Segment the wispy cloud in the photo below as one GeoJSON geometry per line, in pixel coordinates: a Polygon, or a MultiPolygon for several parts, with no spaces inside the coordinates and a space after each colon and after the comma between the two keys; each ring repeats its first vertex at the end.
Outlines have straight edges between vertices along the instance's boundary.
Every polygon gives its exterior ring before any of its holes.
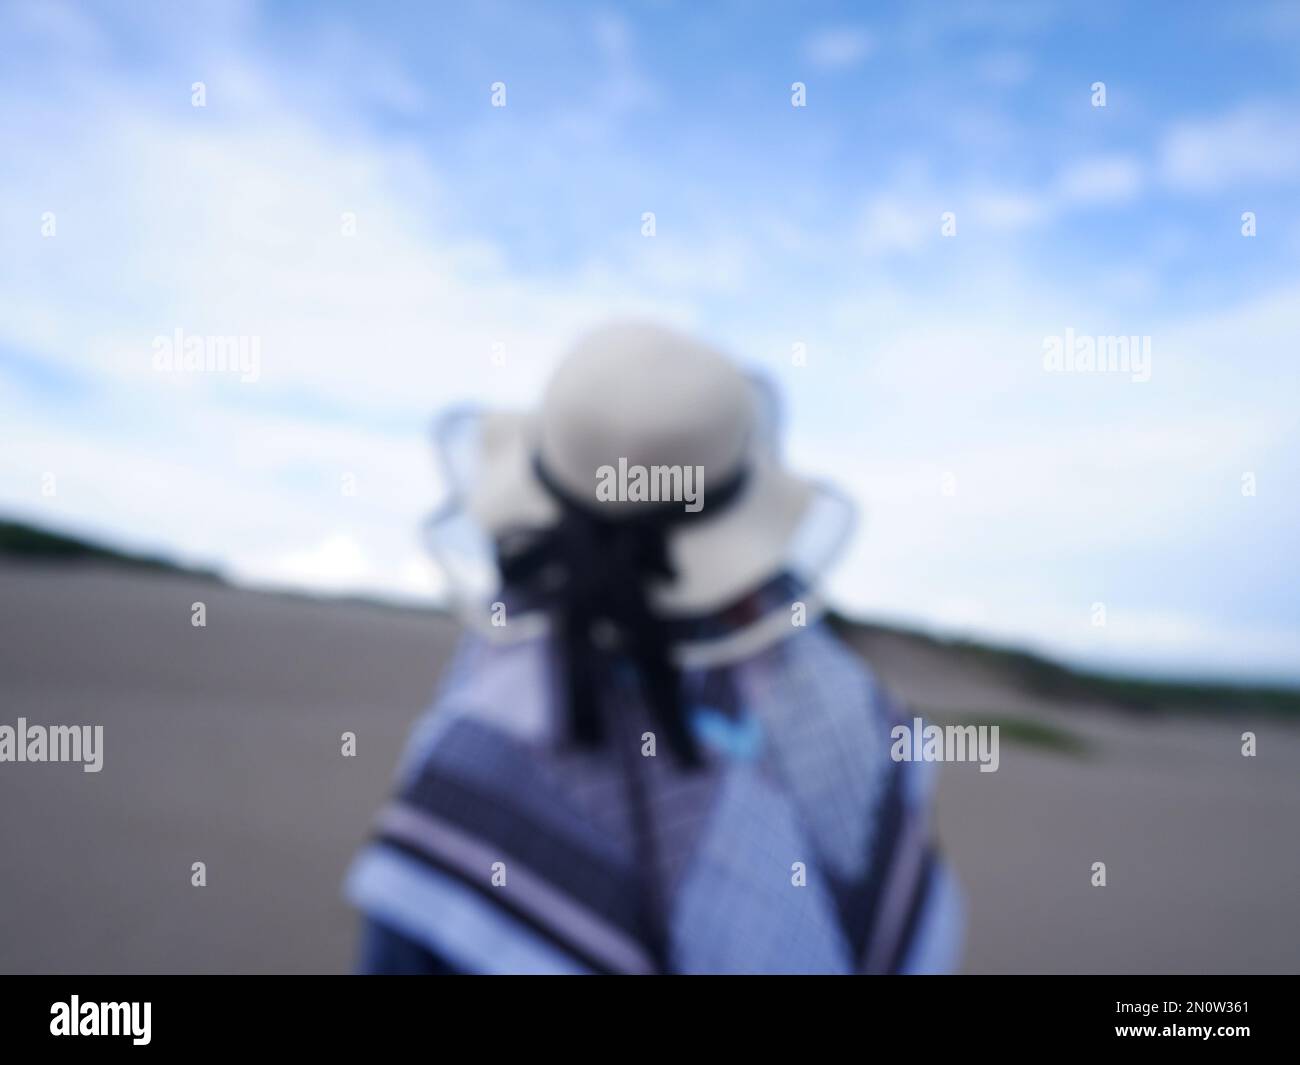
{"type": "Polygon", "coordinates": [[[1235,184],[1293,181],[1300,177],[1300,118],[1293,109],[1285,110],[1272,104],[1252,103],[1213,117],[1176,121],[1164,137],[1161,146],[1162,177],[1174,188],[1197,193],[1220,191],[1235,184]]]}
{"type": "Polygon", "coordinates": [[[876,48],[876,37],[864,28],[842,26],[819,30],[809,35],[803,42],[802,55],[816,70],[835,71],[855,67],[872,55],[876,48]]]}

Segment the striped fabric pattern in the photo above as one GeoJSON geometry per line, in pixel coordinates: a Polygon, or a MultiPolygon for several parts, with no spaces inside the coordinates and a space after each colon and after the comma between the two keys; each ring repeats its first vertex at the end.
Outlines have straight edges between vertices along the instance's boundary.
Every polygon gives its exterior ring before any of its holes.
{"type": "Polygon", "coordinates": [[[930,766],[889,759],[889,729],[906,714],[826,626],[816,624],[736,666],[687,677],[707,762],[702,770],[682,771],[666,750],[642,757],[651,719],[627,692],[612,707],[612,749],[579,751],[566,742],[545,693],[552,691],[549,650],[542,640],[508,646],[469,640],[429,718],[416,727],[394,799],[378,818],[375,840],[359,858],[348,883],[355,904],[471,971],[802,973],[892,972],[950,964],[960,930],[959,895],[934,849],[928,822],[930,766]],[[650,840],[638,836],[628,766],[644,794],[650,840]]]}

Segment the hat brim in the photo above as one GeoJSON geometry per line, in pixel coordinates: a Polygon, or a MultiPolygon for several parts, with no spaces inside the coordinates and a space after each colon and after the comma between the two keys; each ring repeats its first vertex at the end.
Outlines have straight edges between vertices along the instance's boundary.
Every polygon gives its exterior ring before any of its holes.
{"type": "MultiPolygon", "coordinates": [[[[665,617],[696,617],[728,609],[776,575],[788,572],[809,586],[814,585],[845,544],[854,524],[852,503],[827,485],[794,475],[780,463],[771,440],[758,437],[751,448],[747,477],[739,495],[715,515],[670,527],[666,537],[675,579],[650,588],[650,603],[665,617]]],[[[506,532],[547,528],[559,519],[561,507],[536,475],[534,462],[539,432],[539,416],[526,412],[459,410],[443,418],[437,429],[451,490],[449,502],[429,525],[429,544],[448,576],[454,594],[463,587],[456,579],[457,561],[440,545],[439,526],[466,519],[482,534],[485,550],[506,532]]],[[[455,596],[477,618],[483,616],[482,599],[494,592],[480,579],[477,594],[455,596]]]]}

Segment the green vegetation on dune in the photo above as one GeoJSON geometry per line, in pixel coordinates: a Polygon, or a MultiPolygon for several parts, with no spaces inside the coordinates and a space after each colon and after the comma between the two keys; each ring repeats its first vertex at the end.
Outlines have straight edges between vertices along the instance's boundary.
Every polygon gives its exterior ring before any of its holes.
{"type": "Polygon", "coordinates": [[[193,575],[214,576],[208,571],[196,570],[181,566],[163,557],[130,553],[89,542],[80,538],[41,529],[22,523],[0,520],[0,555],[49,562],[95,561],[160,571],[182,572],[193,575]]]}
{"type": "Polygon", "coordinates": [[[831,620],[841,633],[860,646],[881,638],[902,639],[992,670],[1026,690],[1052,700],[1093,701],[1141,712],[1201,712],[1210,713],[1245,712],[1300,719],[1300,689],[1268,685],[1247,685],[1201,680],[1170,680],[1122,676],[1073,668],[1027,651],[1005,648],[963,639],[947,640],[916,631],[888,627],[835,615],[831,620]]]}
{"type": "Polygon", "coordinates": [[[1030,653],[996,648],[968,641],[958,641],[951,645],[957,652],[979,659],[988,660],[1009,670],[1028,689],[1053,699],[1098,700],[1137,711],[1197,711],[1204,712],[1243,711],[1283,716],[1300,716],[1300,691],[1276,686],[1232,684],[1198,680],[1184,681],[1130,677],[1074,669],[1030,653]]]}

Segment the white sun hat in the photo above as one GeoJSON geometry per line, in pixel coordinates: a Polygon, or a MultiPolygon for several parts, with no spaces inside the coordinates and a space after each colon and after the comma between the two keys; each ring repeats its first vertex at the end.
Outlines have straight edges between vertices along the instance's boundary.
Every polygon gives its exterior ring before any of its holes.
{"type": "Polygon", "coordinates": [[[667,519],[663,540],[671,576],[648,584],[645,601],[679,634],[673,651],[680,664],[708,664],[748,653],[790,631],[793,604],[810,620],[823,608],[815,583],[846,541],[853,524],[853,506],[827,485],[801,478],[783,467],[777,450],[777,405],[772,388],[703,343],[658,325],[630,322],[605,326],[580,339],[558,366],[535,412],[455,410],[439,418],[435,428],[450,496],[425,529],[429,547],[445,572],[454,604],[470,624],[498,640],[530,635],[546,626],[545,609],[517,604],[504,625],[498,620],[510,597],[497,560],[503,544],[545,534],[576,508],[606,523],[637,522],[651,508],[667,519]],[[626,490],[628,470],[652,474],[643,483],[693,487],[699,497],[647,502],[626,490]],[[653,471],[682,471],[682,479],[656,481],[653,471]],[[608,491],[616,478],[623,491],[608,491]]]}

